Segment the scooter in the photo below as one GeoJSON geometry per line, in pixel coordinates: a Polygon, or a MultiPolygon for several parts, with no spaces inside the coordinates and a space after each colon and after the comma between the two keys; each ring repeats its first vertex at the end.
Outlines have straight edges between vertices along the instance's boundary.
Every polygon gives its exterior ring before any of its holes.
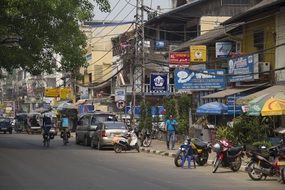
{"type": "Polygon", "coordinates": [[[129,151],[135,149],[139,152],[140,152],[139,146],[138,143],[138,139],[137,134],[136,136],[134,129],[127,133],[129,134],[126,136],[115,136],[112,140],[112,142],[114,146],[114,151],[117,153],[121,153],[123,151],[129,151]]]}
{"type": "MultiPolygon", "coordinates": [[[[285,184],[285,145],[281,143],[281,145],[274,146],[268,149],[267,150],[270,156],[266,156],[256,151],[247,151],[247,156],[252,159],[251,160],[248,164],[246,168],[246,172],[247,171],[250,178],[255,181],[260,180],[263,178],[266,179],[267,176],[279,176],[281,181],[285,184]],[[269,160],[273,160],[272,162],[269,160]]],[[[261,149],[266,150],[266,146],[262,146],[261,149]]]]}

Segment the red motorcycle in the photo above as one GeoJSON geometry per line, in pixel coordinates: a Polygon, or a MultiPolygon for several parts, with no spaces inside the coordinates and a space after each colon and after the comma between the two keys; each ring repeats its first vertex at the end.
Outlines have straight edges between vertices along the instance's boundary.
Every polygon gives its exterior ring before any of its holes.
{"type": "Polygon", "coordinates": [[[216,156],[213,167],[214,167],[212,172],[215,173],[217,170],[219,166],[225,167],[229,167],[231,170],[235,172],[239,170],[241,166],[242,162],[242,159],[241,159],[244,155],[243,151],[245,147],[241,146],[234,147],[229,141],[225,140],[221,140],[213,146],[213,151],[216,152],[216,156]]]}

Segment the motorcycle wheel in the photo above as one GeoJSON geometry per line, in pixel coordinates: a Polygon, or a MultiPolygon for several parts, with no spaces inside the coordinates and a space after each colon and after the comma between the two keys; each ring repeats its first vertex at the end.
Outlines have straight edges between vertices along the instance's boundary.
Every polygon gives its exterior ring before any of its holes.
{"type": "Polygon", "coordinates": [[[151,138],[147,137],[146,137],[143,142],[144,143],[142,143],[144,147],[149,147],[151,143],[151,138]]]}
{"type": "Polygon", "coordinates": [[[216,158],[214,162],[213,168],[214,166],[212,173],[215,173],[220,165],[222,161],[223,160],[221,160],[217,158],[216,158]]]}
{"type": "Polygon", "coordinates": [[[261,180],[261,179],[263,176],[262,172],[261,172],[256,169],[255,168],[256,165],[258,165],[255,161],[251,161],[248,165],[247,170],[249,176],[252,180],[256,181],[261,180]]]}
{"type": "Polygon", "coordinates": [[[285,168],[282,168],[280,173],[282,182],[283,182],[284,185],[285,183],[285,168]]]}
{"type": "Polygon", "coordinates": [[[239,156],[235,158],[234,162],[232,162],[231,169],[232,171],[236,172],[240,169],[242,162],[242,160],[240,156],[239,156]]]}
{"type": "Polygon", "coordinates": [[[66,145],[67,145],[68,140],[67,135],[68,134],[64,133],[63,138],[63,144],[66,145]]]}
{"type": "Polygon", "coordinates": [[[115,144],[114,147],[114,151],[117,153],[121,153],[122,151],[122,146],[118,144],[115,144]]]}
{"type": "Polygon", "coordinates": [[[203,166],[207,163],[209,155],[208,152],[204,151],[201,155],[197,155],[196,162],[199,166],[203,166]]]}
{"type": "Polygon", "coordinates": [[[182,165],[182,152],[180,151],[178,151],[174,159],[174,163],[176,167],[181,167],[182,165]]]}

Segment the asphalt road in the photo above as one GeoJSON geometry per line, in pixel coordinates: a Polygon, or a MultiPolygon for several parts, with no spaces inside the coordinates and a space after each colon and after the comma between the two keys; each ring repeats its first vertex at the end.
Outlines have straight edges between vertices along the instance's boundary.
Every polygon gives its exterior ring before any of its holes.
{"type": "Polygon", "coordinates": [[[0,134],[0,190],[50,190],[54,189],[59,190],[82,190],[91,189],[98,190],[105,189],[144,190],[148,189],[152,190],[169,189],[195,189],[199,190],[206,189],[212,190],[219,189],[234,189],[238,190],[251,189],[267,190],[280,189],[285,189],[285,185],[277,182],[275,178],[257,182],[250,180],[247,174],[243,172],[234,173],[226,169],[219,169],[217,174],[212,174],[210,166],[199,167],[195,169],[186,169],[176,168],[173,163],[173,159],[169,157],[164,157],[156,155],[144,153],[138,153],[134,151],[117,154],[110,149],[100,151],[79,145],[75,145],[73,138],[67,146],[63,145],[61,139],[57,136],[51,143],[51,147],[45,149],[42,145],[42,140],[40,135],[13,134],[0,134]]]}

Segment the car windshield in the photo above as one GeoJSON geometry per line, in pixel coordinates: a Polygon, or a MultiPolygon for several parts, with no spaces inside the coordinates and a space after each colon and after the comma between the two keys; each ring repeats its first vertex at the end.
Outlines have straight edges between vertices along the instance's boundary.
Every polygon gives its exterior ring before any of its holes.
{"type": "Polygon", "coordinates": [[[105,123],[106,126],[105,129],[127,129],[127,126],[123,123],[117,123],[113,122],[115,123],[105,123]]]}
{"type": "Polygon", "coordinates": [[[97,121],[98,122],[113,121],[117,121],[117,118],[113,115],[97,115],[93,117],[91,121],[91,125],[95,125],[97,121]]]}

